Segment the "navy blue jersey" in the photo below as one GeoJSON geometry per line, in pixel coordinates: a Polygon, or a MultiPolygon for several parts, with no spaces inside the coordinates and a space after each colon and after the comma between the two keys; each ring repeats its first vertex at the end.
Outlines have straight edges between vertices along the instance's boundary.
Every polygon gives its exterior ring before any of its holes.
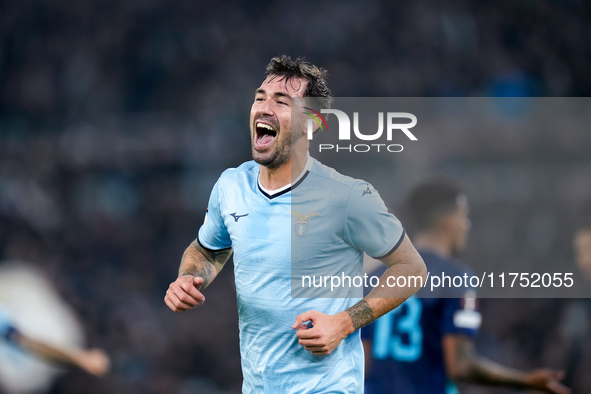
{"type": "MultiPolygon", "coordinates": [[[[382,393],[423,394],[456,393],[455,385],[446,377],[442,344],[443,335],[452,334],[475,336],[479,327],[479,314],[474,320],[474,290],[465,288],[457,289],[439,289],[437,295],[443,298],[433,298],[433,294],[428,294],[429,288],[422,288],[414,297],[410,298],[397,308],[380,318],[372,324],[362,329],[362,338],[371,344],[371,360],[369,364],[365,388],[367,394],[382,393]]],[[[472,273],[459,262],[441,257],[433,253],[419,251],[431,275],[462,275],[472,273]]],[[[385,267],[371,274],[379,276],[385,271],[385,267]]]]}

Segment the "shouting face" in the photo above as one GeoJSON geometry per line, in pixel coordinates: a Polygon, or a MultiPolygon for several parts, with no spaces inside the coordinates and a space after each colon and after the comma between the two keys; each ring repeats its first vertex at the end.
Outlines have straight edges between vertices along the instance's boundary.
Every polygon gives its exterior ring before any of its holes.
{"type": "Polygon", "coordinates": [[[255,92],[255,100],[251,108],[250,123],[253,159],[258,163],[269,168],[277,168],[289,162],[291,152],[292,124],[291,119],[292,97],[303,97],[308,82],[304,79],[295,77],[288,79],[282,76],[276,76],[270,75],[255,92]]]}

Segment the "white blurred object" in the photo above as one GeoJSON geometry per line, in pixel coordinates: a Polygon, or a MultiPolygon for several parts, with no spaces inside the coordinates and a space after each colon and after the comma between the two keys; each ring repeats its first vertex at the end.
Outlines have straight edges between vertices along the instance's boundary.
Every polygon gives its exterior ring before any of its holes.
{"type": "MultiPolygon", "coordinates": [[[[83,333],[81,325],[72,310],[62,299],[43,271],[27,263],[15,262],[0,263],[0,304],[10,315],[12,321],[17,329],[27,335],[45,341],[50,344],[69,348],[74,346],[79,347],[83,345],[83,333]]],[[[25,394],[30,393],[40,393],[48,390],[60,370],[17,348],[12,345],[0,340],[0,389],[9,393],[25,394]]]]}

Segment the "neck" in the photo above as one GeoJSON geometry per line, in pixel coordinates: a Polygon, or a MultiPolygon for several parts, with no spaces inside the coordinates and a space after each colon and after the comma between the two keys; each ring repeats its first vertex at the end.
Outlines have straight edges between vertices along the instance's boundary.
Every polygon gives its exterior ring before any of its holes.
{"type": "Polygon", "coordinates": [[[259,179],[263,187],[269,190],[277,190],[289,184],[299,176],[305,167],[307,159],[307,150],[298,152],[294,151],[288,161],[284,164],[276,168],[269,168],[261,165],[259,179]]]}
{"type": "Polygon", "coordinates": [[[451,244],[445,235],[435,232],[421,232],[414,238],[413,242],[417,248],[426,251],[430,251],[444,257],[450,257],[452,253],[452,249],[451,244]]]}

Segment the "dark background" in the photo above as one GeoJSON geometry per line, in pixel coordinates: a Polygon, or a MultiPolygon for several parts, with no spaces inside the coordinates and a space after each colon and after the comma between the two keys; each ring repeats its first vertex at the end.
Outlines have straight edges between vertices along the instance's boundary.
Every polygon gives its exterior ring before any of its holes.
{"type": "MultiPolygon", "coordinates": [[[[76,371],[59,378],[52,393],[168,393],[240,391],[241,380],[236,310],[231,263],[206,292],[207,303],[198,311],[176,316],[162,302],[169,283],[174,280],[183,249],[197,236],[211,188],[222,170],[250,159],[248,115],[254,92],[272,55],[303,56],[330,71],[329,83],[335,96],[585,96],[591,95],[591,6],[585,1],[422,1],[418,2],[358,1],[297,2],[271,1],[206,2],[190,1],[34,1],[0,2],[0,260],[27,260],[43,268],[82,320],[90,345],[105,348],[113,357],[113,372],[100,382],[76,371]]],[[[383,198],[396,210],[413,180],[438,171],[461,178],[471,195],[474,233],[464,260],[478,259],[500,246],[507,258],[534,259],[558,256],[571,265],[571,234],[576,219],[590,199],[591,145],[587,137],[562,147],[549,137],[547,149],[530,150],[525,143],[481,151],[452,132],[447,152],[435,156],[424,169],[401,180],[397,195],[383,198]],[[538,185],[549,197],[515,204],[499,185],[478,183],[486,173],[502,178],[517,171],[524,157],[543,170],[538,185]],[[561,185],[543,180],[544,171],[555,171],[561,185]]],[[[482,300],[484,323],[478,349],[498,361],[522,368],[544,365],[565,368],[570,340],[562,335],[562,317],[572,300],[517,300],[482,300]]],[[[490,392],[471,388],[465,392],[490,392]]]]}

